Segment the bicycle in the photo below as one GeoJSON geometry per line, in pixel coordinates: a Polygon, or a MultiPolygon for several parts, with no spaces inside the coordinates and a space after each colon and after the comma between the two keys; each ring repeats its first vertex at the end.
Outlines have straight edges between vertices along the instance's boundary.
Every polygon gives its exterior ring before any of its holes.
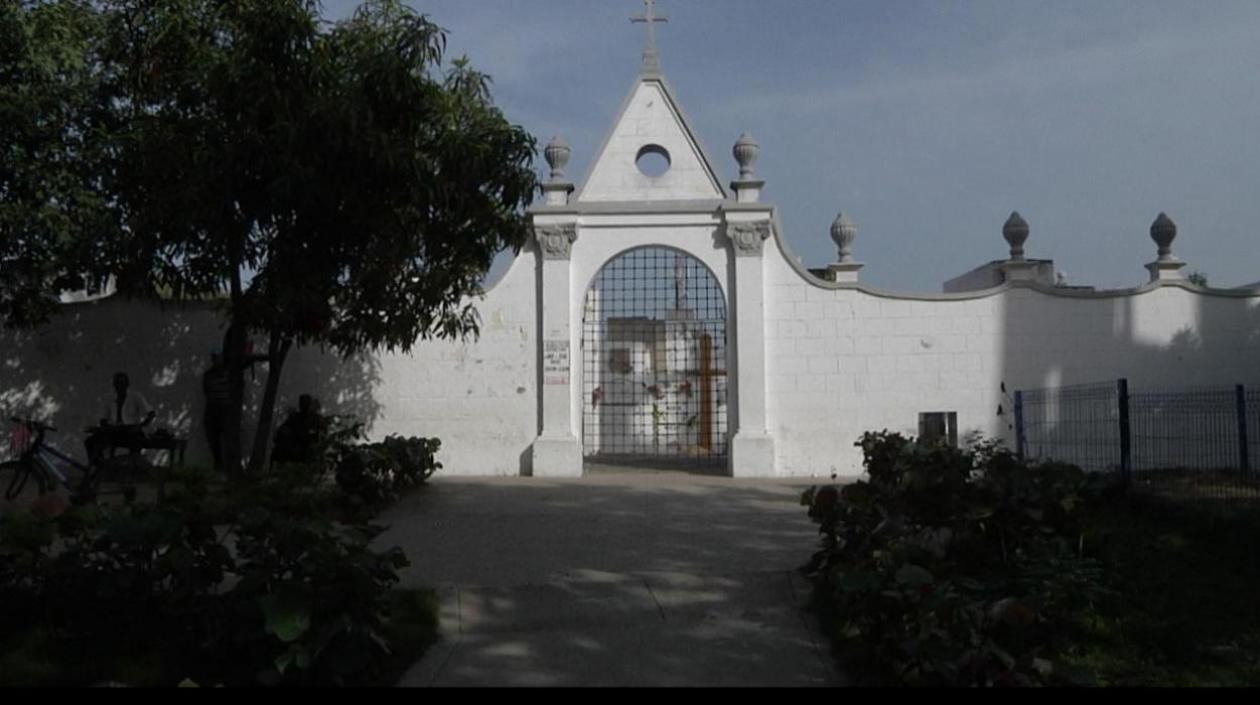
{"type": "MultiPolygon", "coordinates": [[[[5,498],[11,501],[20,496],[31,479],[35,479],[39,495],[43,496],[57,487],[65,488],[70,494],[72,502],[76,504],[88,503],[95,499],[102,471],[109,467],[109,463],[81,463],[45,443],[45,437],[48,432],[57,432],[54,427],[36,420],[11,417],[10,421],[20,426],[25,433],[24,440],[20,445],[21,456],[16,460],[0,463],[0,486],[5,486],[5,498]],[[58,464],[69,467],[83,474],[76,486],[58,464]]],[[[140,429],[149,422],[137,425],[140,429]]]]}

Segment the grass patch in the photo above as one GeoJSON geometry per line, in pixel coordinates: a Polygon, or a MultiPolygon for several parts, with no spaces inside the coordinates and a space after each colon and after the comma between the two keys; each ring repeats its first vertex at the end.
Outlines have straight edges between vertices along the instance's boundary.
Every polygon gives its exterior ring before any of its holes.
{"type": "Polygon", "coordinates": [[[1260,563],[1255,556],[1260,543],[1260,516],[1223,516],[1194,507],[1181,507],[1148,499],[1132,499],[1093,510],[1087,520],[1086,542],[1107,567],[1109,579],[1119,597],[1088,614],[1080,626],[1081,639],[1063,655],[1068,663],[1093,675],[1100,685],[1135,686],[1245,686],[1260,683],[1260,610],[1255,609],[1255,591],[1260,582],[1260,563]]]}

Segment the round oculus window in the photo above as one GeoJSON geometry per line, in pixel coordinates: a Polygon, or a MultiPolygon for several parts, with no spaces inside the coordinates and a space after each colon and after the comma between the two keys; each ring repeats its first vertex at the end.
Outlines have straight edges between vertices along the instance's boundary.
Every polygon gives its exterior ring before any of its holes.
{"type": "Polygon", "coordinates": [[[671,160],[669,152],[661,145],[649,144],[640,149],[636,157],[636,165],[641,173],[650,178],[656,178],[665,174],[671,168],[671,160]]]}

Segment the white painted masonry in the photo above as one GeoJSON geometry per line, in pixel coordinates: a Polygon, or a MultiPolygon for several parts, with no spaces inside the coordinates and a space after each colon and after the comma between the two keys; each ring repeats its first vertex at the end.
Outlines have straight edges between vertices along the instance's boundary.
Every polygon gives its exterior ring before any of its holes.
{"type": "MultiPolygon", "coordinates": [[[[1179,276],[1184,264],[1171,256],[1171,222],[1158,221],[1159,259],[1150,265],[1150,284],[1130,290],[1103,292],[1050,286],[1036,268],[1053,272],[1053,263],[1016,256],[984,268],[985,289],[934,295],[884,293],[860,283],[860,265],[851,258],[856,225],[837,219],[837,243],[847,251],[822,280],[805,269],[788,249],[773,205],[759,203],[762,184],[752,172],[760,148],[746,135],[735,146],[741,171],[728,192],[660,72],[650,68],[638,78],[581,188],[563,180],[570,147],[557,138],[545,150],[552,167],[543,202],[529,212],[537,236],[477,304],[482,322],[480,339],[463,342],[420,342],[410,354],[372,355],[345,362],[310,348],[296,351],[285,371],[280,405],[289,407],[301,392],[319,395],[327,411],[353,414],[368,422],[371,435],[439,436],[444,474],[482,476],[579,476],[583,473],[581,336],[584,297],[602,266],[638,246],[668,246],[693,257],[711,271],[726,297],[731,476],[855,476],[862,472],[856,440],[864,431],[885,429],[916,434],[920,412],[957,412],[960,436],[972,431],[1009,439],[1009,419],[997,416],[998,405],[1011,405],[1000,391],[1115,380],[1162,388],[1260,382],[1260,289],[1219,290],[1194,287],[1179,276]],[[671,168],[656,179],[642,174],[634,163],[642,148],[656,146],[669,151],[671,168]]],[[[222,335],[221,323],[209,305],[168,306],[108,299],[65,305],[65,316],[35,333],[0,332],[0,413],[40,415],[62,429],[57,438],[62,448],[81,455],[81,429],[95,422],[116,369],[130,372],[134,387],[160,408],[158,423],[193,437],[188,460],[205,464],[208,457],[202,433],[200,376],[222,335]]],[[[264,370],[250,384],[251,404],[261,395],[264,370]]],[[[973,277],[950,286],[967,290],[981,280],[973,277]]]]}
{"type": "Polygon", "coordinates": [[[723,199],[724,193],[697,138],[684,127],[685,119],[680,109],[672,99],[662,76],[637,82],[587,179],[586,184],[577,197],[578,202],[630,202],[723,199]],[[635,166],[641,150],[653,146],[663,148],[669,155],[670,169],[656,178],[645,175],[635,166]]]}

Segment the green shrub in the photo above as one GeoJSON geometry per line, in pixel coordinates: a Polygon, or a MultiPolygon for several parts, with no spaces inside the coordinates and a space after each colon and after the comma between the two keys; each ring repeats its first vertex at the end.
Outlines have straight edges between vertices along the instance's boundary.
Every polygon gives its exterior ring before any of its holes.
{"type": "Polygon", "coordinates": [[[306,516],[324,516],[337,515],[353,521],[366,521],[398,501],[405,492],[423,483],[442,466],[435,457],[441,445],[440,439],[389,437],[379,443],[364,443],[363,424],[350,417],[328,417],[327,431],[320,435],[315,461],[300,463],[277,462],[269,474],[248,481],[235,493],[281,511],[306,516]]]}
{"type": "Polygon", "coordinates": [[[174,684],[186,678],[208,684],[374,684],[385,670],[390,654],[384,628],[389,619],[390,593],[406,560],[399,549],[376,553],[369,544],[381,529],[370,526],[346,526],[250,504],[201,502],[184,495],[163,506],[131,505],[108,511],[90,507],[73,509],[53,520],[20,513],[0,518],[0,651],[22,650],[24,660],[0,675],[0,684],[34,684],[22,678],[59,678],[58,685],[87,684],[124,677],[138,685],[174,684]]]}
{"type": "Polygon", "coordinates": [[[381,531],[375,527],[338,526],[330,522],[299,519],[265,511],[251,511],[237,523],[237,558],[233,572],[239,581],[224,596],[231,617],[212,633],[217,653],[230,654],[232,667],[203,675],[211,681],[249,682],[255,675],[263,684],[371,684],[380,676],[390,652],[382,631],[388,616],[388,594],[398,580],[397,571],[408,563],[398,548],[378,554],[369,548],[370,541],[381,531]]]}
{"type": "Polygon", "coordinates": [[[441,445],[438,439],[390,437],[380,443],[359,445],[342,444],[335,453],[335,477],[337,485],[354,509],[376,513],[394,503],[408,490],[421,484],[442,466],[434,458],[441,445]]]}
{"type": "Polygon", "coordinates": [[[1083,554],[1076,510],[1083,503],[1098,499],[1107,488],[1106,482],[1067,465],[1028,465],[995,443],[977,443],[967,450],[920,444],[888,432],[865,435],[861,440],[869,480],[840,487],[812,488],[801,499],[820,526],[822,546],[806,569],[818,579],[825,615],[842,652],[855,659],[880,682],[925,685],[1021,685],[1072,682],[1076,677],[1055,668],[1053,655],[1081,611],[1106,594],[1099,565],[1083,554]]]}

